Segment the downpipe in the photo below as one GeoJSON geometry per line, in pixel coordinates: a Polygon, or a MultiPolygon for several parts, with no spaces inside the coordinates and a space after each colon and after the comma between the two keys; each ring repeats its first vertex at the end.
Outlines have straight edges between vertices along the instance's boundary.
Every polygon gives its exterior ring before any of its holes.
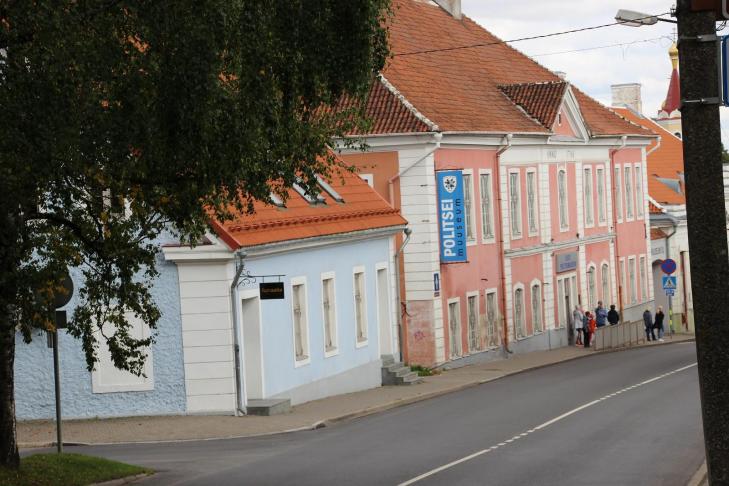
{"type": "MultiPolygon", "coordinates": [[[[501,287],[501,297],[503,313],[502,315],[503,323],[503,349],[507,357],[514,352],[509,348],[508,325],[507,319],[506,296],[505,261],[504,248],[504,229],[502,220],[499,226],[499,232],[498,247],[501,287]]],[[[501,216],[502,212],[502,202],[500,178],[500,169],[501,155],[508,150],[512,146],[513,134],[510,133],[505,136],[505,143],[497,150],[494,170],[495,174],[495,181],[499,190],[495,191],[497,198],[497,215],[501,216]]]]}
{"type": "Polygon", "coordinates": [[[235,253],[236,272],[230,287],[230,294],[231,312],[233,323],[233,343],[234,363],[236,394],[236,416],[247,415],[247,410],[244,401],[244,397],[245,391],[241,385],[241,363],[240,354],[241,352],[239,340],[239,321],[237,299],[237,290],[241,274],[244,270],[244,265],[243,261],[247,255],[246,251],[238,249],[235,253]]]}
{"type": "MultiPolygon", "coordinates": [[[[398,307],[397,312],[398,338],[398,349],[400,362],[404,360],[403,353],[403,321],[402,317],[403,311],[402,307],[403,305],[401,294],[400,273],[400,256],[405,247],[409,242],[412,232],[411,228],[405,228],[403,231],[405,235],[405,239],[400,247],[394,255],[396,288],[397,303],[398,307]]],[[[404,303],[407,309],[407,302],[404,303]]]]}

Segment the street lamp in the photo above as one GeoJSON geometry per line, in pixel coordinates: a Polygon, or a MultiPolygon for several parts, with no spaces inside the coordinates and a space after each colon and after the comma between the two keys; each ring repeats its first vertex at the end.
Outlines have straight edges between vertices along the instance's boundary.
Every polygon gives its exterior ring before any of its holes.
{"type": "Polygon", "coordinates": [[[675,20],[661,18],[657,16],[629,10],[621,9],[616,13],[615,20],[622,25],[633,27],[639,27],[647,25],[654,25],[659,21],[671,23],[676,23],[675,20]]]}

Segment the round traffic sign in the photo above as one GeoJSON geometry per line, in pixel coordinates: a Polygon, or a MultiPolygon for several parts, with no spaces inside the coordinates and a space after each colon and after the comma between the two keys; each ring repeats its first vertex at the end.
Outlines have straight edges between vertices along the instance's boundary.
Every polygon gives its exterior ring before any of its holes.
{"type": "Polygon", "coordinates": [[[54,295],[54,300],[53,304],[56,309],[60,308],[64,306],[69,303],[73,295],[74,289],[73,281],[67,272],[61,283],[63,290],[59,292],[54,295]]]}
{"type": "Polygon", "coordinates": [[[661,270],[665,273],[670,275],[671,274],[675,272],[677,267],[676,262],[672,259],[667,259],[662,262],[661,266],[661,270]]]}

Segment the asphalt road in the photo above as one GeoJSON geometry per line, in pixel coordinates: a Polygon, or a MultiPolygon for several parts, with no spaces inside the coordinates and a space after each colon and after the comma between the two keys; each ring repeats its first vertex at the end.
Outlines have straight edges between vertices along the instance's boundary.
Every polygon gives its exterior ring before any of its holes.
{"type": "Polygon", "coordinates": [[[601,354],[512,376],[463,391],[323,429],[260,438],[71,448],[67,449],[151,467],[159,472],[144,484],[185,485],[432,485],[685,485],[704,459],[695,353],[693,342],[601,354]]]}

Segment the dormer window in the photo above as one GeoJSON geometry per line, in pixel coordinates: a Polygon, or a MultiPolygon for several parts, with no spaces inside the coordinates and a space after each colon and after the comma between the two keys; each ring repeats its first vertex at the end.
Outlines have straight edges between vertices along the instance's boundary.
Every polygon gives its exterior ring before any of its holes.
{"type": "Polygon", "coordinates": [[[557,120],[558,126],[561,126],[562,124],[562,112],[560,111],[557,116],[557,120]]]}

